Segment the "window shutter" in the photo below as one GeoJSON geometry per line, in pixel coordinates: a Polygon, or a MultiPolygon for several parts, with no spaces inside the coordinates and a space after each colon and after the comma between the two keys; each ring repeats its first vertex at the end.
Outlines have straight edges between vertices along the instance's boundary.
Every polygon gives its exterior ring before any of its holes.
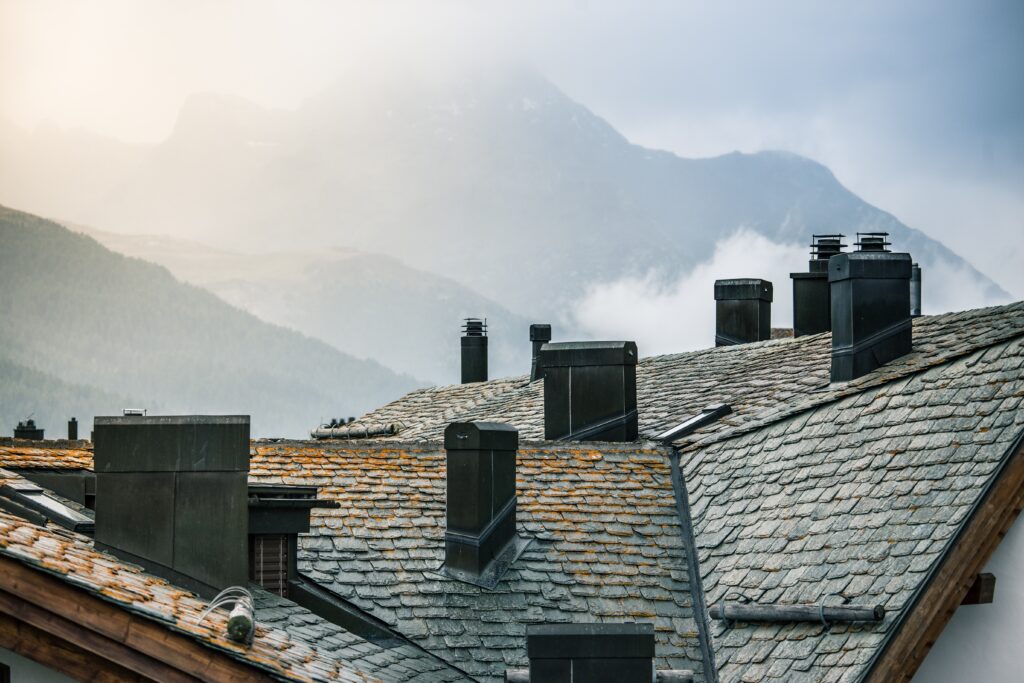
{"type": "Polygon", "coordinates": [[[270,592],[283,597],[287,597],[289,559],[288,554],[288,535],[256,535],[250,537],[249,579],[270,592]]]}

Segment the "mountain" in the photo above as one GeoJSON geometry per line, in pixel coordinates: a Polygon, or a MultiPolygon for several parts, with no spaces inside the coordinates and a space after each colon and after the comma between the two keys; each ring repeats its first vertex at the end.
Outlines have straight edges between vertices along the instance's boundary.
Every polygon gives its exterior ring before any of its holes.
{"type": "MultiPolygon", "coordinates": [[[[187,101],[170,136],[138,158],[122,152],[95,160],[112,184],[72,210],[62,198],[60,217],[120,232],[164,233],[233,248],[309,251],[339,245],[388,255],[456,281],[530,319],[566,319],[587,288],[631,276],[679,277],[710,257],[717,242],[746,228],[787,244],[807,245],[811,233],[887,230],[897,248],[909,250],[928,272],[957,272],[989,301],[1007,298],[1006,293],[950,250],[847,191],[826,167],[783,151],[689,159],[631,144],[609,124],[531,70],[490,68],[442,76],[393,72],[347,77],[293,111],[269,110],[233,97],[200,94],[187,101]]],[[[68,190],[61,174],[46,175],[37,164],[27,168],[38,176],[17,186],[45,187],[55,199],[68,190]]],[[[0,201],[22,203],[23,192],[0,186],[0,201]]],[[[47,202],[34,195],[30,206],[50,213],[47,202]]]]}
{"type": "Polygon", "coordinates": [[[419,385],[412,377],[397,374],[376,363],[346,355],[322,342],[264,322],[197,287],[178,282],[165,268],[110,252],[88,236],[76,234],[56,223],[0,206],[0,349],[5,418],[23,417],[33,410],[48,416],[43,426],[61,434],[66,416],[47,414],[34,394],[75,413],[86,430],[92,415],[117,411],[116,399],[167,413],[251,413],[254,436],[302,436],[322,418],[355,415],[394,398],[419,385]],[[81,402],[67,404],[68,384],[81,402]]]}
{"type": "Polygon", "coordinates": [[[457,383],[460,378],[460,321],[467,317],[486,317],[491,334],[489,342],[489,370],[492,377],[522,374],[530,367],[529,321],[450,279],[406,266],[394,257],[336,248],[317,251],[246,254],[210,247],[197,242],[161,236],[125,235],[69,224],[70,229],[85,232],[111,250],[165,266],[177,279],[208,289],[226,301],[261,318],[305,333],[355,356],[372,358],[395,370],[441,384],[457,383]]]}

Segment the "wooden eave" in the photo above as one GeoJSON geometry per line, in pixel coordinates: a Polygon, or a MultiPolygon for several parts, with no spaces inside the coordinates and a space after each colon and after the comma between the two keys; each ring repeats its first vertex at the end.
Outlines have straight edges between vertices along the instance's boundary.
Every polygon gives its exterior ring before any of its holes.
{"type": "Polygon", "coordinates": [[[268,673],[201,644],[194,639],[93,595],[11,558],[0,557],[0,645],[28,658],[79,680],[96,681],[138,679],[179,683],[199,681],[221,682],[274,681],[268,673]]]}
{"type": "Polygon", "coordinates": [[[868,683],[901,683],[911,679],[967,594],[979,574],[1024,507],[1024,432],[1015,441],[1008,458],[996,479],[972,514],[924,588],[916,597],[911,608],[894,627],[895,631],[863,678],[868,683]]]}

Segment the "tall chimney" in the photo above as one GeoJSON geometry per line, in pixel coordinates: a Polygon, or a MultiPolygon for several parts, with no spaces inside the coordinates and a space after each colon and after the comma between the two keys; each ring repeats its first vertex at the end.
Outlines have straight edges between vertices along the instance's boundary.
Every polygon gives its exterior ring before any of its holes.
{"type": "Polygon", "coordinates": [[[910,352],[912,344],[912,333],[910,313],[910,283],[912,264],[909,253],[889,253],[886,233],[859,233],[859,251],[837,255],[829,260],[829,279],[831,292],[832,346],[831,381],[848,381],[868,373],[896,358],[910,352]]]}
{"type": "Polygon", "coordinates": [[[463,335],[461,339],[461,383],[484,382],[488,379],[487,354],[487,330],[486,319],[466,318],[463,325],[463,335]]]}
{"type": "Polygon", "coordinates": [[[910,285],[910,311],[911,317],[918,317],[922,315],[921,303],[922,289],[921,269],[919,265],[915,263],[912,266],[910,285]]]}
{"type": "Polygon", "coordinates": [[[569,342],[544,344],[538,360],[543,366],[545,380],[544,395],[545,440],[634,441],[638,436],[636,386],[637,346],[631,341],[609,342],[569,342]]]}
{"type": "Polygon", "coordinates": [[[478,579],[491,569],[495,559],[500,558],[516,545],[516,457],[518,446],[518,431],[509,425],[483,422],[451,423],[444,433],[447,467],[447,524],[445,534],[445,570],[467,580],[478,579]]]}
{"type": "Polygon", "coordinates": [[[14,438],[18,439],[35,440],[44,440],[44,429],[37,426],[34,420],[30,418],[23,422],[19,421],[14,430],[14,438]]]}
{"type": "Polygon", "coordinates": [[[229,585],[246,585],[248,578],[248,484],[250,420],[248,416],[123,416],[94,418],[94,462],[96,481],[95,544],[178,584],[209,597],[229,585]]]}
{"type": "Polygon", "coordinates": [[[551,324],[530,324],[530,339],[532,346],[531,381],[534,381],[543,377],[543,366],[538,362],[541,349],[545,343],[550,342],[552,337],[551,324]]]}
{"type": "Polygon", "coordinates": [[[840,234],[814,234],[808,272],[789,274],[793,281],[793,299],[794,337],[831,331],[830,290],[828,278],[828,261],[832,256],[841,252],[844,246],[841,241],[844,236],[840,234]]]}
{"type": "Polygon", "coordinates": [[[759,279],[729,279],[715,281],[714,294],[716,302],[716,346],[734,345],[771,339],[771,322],[770,317],[773,292],[771,282],[759,279]]]}
{"type": "Polygon", "coordinates": [[[76,417],[72,417],[68,423],[68,437],[67,435],[68,440],[77,440],[78,436],[78,423],[76,417]]]}
{"type": "Polygon", "coordinates": [[[589,683],[650,683],[655,679],[654,662],[655,651],[654,628],[652,623],[567,623],[563,624],[540,624],[527,626],[527,654],[529,658],[529,683],[570,683],[582,681],[589,683]]]}

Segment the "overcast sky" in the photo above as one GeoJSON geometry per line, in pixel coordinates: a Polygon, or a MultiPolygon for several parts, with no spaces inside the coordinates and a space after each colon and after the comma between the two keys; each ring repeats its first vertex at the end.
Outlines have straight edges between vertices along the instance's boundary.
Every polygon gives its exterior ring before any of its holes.
{"type": "Polygon", "coordinates": [[[330,83],[341,69],[363,70],[369,79],[382,62],[511,59],[528,62],[635,142],[692,157],[773,148],[801,153],[828,165],[843,183],[872,203],[949,244],[1019,298],[1024,298],[1024,71],[1024,2],[903,2],[595,3],[488,3],[486,10],[470,3],[209,2],[65,2],[0,0],[0,115],[28,128],[48,120],[64,127],[81,127],[129,141],[154,142],[166,137],[186,96],[208,90],[241,95],[263,104],[292,107],[330,83]]]}

